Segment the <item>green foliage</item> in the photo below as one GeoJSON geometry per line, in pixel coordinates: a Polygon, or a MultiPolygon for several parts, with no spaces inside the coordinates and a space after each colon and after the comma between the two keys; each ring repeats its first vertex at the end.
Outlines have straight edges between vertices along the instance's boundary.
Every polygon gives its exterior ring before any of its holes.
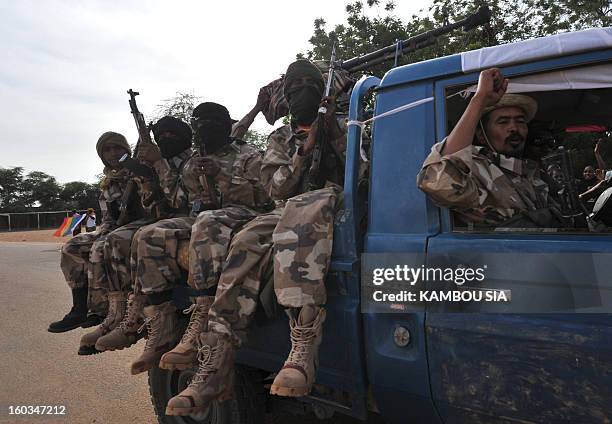
{"type": "Polygon", "coordinates": [[[267,144],[267,135],[263,133],[253,130],[248,130],[243,138],[246,143],[257,149],[261,151],[265,151],[267,144]]]}
{"type": "Polygon", "coordinates": [[[23,197],[23,167],[16,167],[12,168],[0,168],[0,212],[14,212],[22,210],[25,208],[23,197]]]}
{"type": "MultiPolygon", "coordinates": [[[[314,32],[309,41],[312,47],[308,52],[297,55],[314,60],[328,60],[335,40],[339,58],[344,61],[393,44],[398,40],[404,40],[416,35],[461,19],[474,12],[485,3],[490,7],[492,14],[491,22],[468,32],[456,31],[449,35],[439,37],[434,44],[400,57],[398,64],[406,64],[493,45],[506,43],[573,30],[612,25],[612,5],[609,0],[486,0],[434,0],[426,13],[422,11],[405,22],[395,14],[394,2],[388,2],[382,7],[380,0],[354,0],[346,5],[347,20],[328,31],[326,22],[322,17],[314,20],[314,32]]],[[[393,66],[393,60],[372,68],[368,73],[381,76],[393,66]]]]}
{"type": "Polygon", "coordinates": [[[98,199],[100,194],[100,190],[98,184],[89,184],[84,182],[76,181],[67,183],[64,185],[60,193],[60,199],[63,203],[62,209],[70,210],[75,209],[80,210],[84,210],[90,207],[95,208],[98,206],[98,199]]]}
{"type": "Polygon", "coordinates": [[[98,204],[98,199],[100,192],[99,183],[91,184],[80,182],[70,182],[62,186],[55,178],[43,172],[35,171],[24,176],[22,167],[0,168],[0,213],[12,212],[47,211],[60,210],[83,209],[90,207],[96,208],[98,204]]]}

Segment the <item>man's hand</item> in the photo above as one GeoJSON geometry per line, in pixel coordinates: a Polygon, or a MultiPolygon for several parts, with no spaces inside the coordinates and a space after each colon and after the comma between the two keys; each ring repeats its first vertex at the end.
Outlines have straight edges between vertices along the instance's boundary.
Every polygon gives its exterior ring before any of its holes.
{"type": "Polygon", "coordinates": [[[506,92],[509,80],[503,77],[501,71],[497,68],[491,68],[481,72],[479,78],[477,89],[473,100],[480,100],[483,109],[484,108],[497,104],[501,98],[506,92]]]}
{"type": "Polygon", "coordinates": [[[197,175],[204,175],[212,177],[216,176],[220,171],[220,167],[215,159],[205,156],[207,157],[197,157],[193,158],[194,164],[194,170],[197,175]]]}
{"type": "Polygon", "coordinates": [[[137,159],[138,159],[151,165],[153,164],[162,158],[160,150],[158,146],[151,144],[146,143],[142,143],[138,148],[137,159]]]}
{"type": "MultiPolygon", "coordinates": [[[[334,140],[342,136],[336,117],[336,102],[334,96],[327,96],[321,100],[320,107],[326,107],[326,112],[323,116],[323,122],[325,126],[325,132],[327,140],[334,140]]],[[[311,153],[316,143],[317,133],[321,124],[320,113],[313,123],[306,143],[302,147],[301,154],[306,155],[311,153]]]]}
{"type": "Polygon", "coordinates": [[[596,155],[601,153],[601,147],[602,139],[599,139],[596,143],[594,150],[594,152],[596,155]]]}
{"type": "Polygon", "coordinates": [[[595,172],[596,179],[599,181],[601,181],[604,179],[605,175],[605,170],[601,169],[596,169],[595,172]]]}

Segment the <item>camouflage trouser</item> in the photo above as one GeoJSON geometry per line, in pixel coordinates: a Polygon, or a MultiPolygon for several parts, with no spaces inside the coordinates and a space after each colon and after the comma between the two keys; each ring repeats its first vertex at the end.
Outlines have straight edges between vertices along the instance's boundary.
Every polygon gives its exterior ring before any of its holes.
{"type": "Polygon", "coordinates": [[[151,219],[140,219],[118,228],[107,235],[104,247],[104,252],[106,271],[109,278],[106,281],[108,291],[119,291],[128,292],[132,290],[132,281],[130,269],[130,250],[133,239],[138,229],[153,222],[151,219]]]}
{"type": "Polygon", "coordinates": [[[235,344],[239,345],[246,340],[246,331],[256,311],[262,276],[266,269],[270,265],[272,253],[272,234],[280,218],[282,209],[280,208],[269,213],[257,216],[236,233],[232,239],[218,284],[214,302],[209,312],[209,331],[229,335],[235,344]]]}
{"type": "Polygon", "coordinates": [[[200,213],[192,227],[191,239],[189,249],[189,261],[190,275],[189,284],[200,290],[207,289],[217,284],[233,233],[256,216],[254,211],[245,207],[234,206],[200,213]]]}
{"type": "Polygon", "coordinates": [[[132,241],[131,254],[131,264],[132,280],[135,286],[135,291],[147,294],[165,291],[173,288],[184,277],[184,273],[179,266],[177,262],[178,245],[180,240],[190,240],[191,228],[196,219],[189,217],[177,217],[159,221],[141,228],[137,232],[132,241]]]}
{"type": "Polygon", "coordinates": [[[60,266],[65,277],[66,281],[71,289],[88,287],[88,308],[90,314],[106,315],[108,307],[106,286],[105,282],[106,278],[106,273],[104,267],[104,255],[103,250],[105,240],[108,234],[107,232],[95,232],[91,233],[83,233],[76,236],[71,239],[62,246],[60,266]]]}
{"type": "Polygon", "coordinates": [[[336,187],[328,187],[296,196],[288,200],[273,235],[274,249],[274,288],[279,304],[285,307],[301,307],[307,305],[325,305],[326,299],[325,278],[330,262],[333,240],[333,226],[337,202],[340,196],[340,190],[336,187]]]}

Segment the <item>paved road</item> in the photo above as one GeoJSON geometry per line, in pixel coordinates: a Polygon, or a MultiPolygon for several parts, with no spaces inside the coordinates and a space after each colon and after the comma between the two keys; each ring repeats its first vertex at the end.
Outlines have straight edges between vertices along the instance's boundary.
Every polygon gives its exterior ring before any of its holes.
{"type": "Polygon", "coordinates": [[[64,316],[71,303],[71,297],[59,268],[59,244],[45,243],[0,243],[0,400],[0,423],[156,423],[148,393],[146,374],[130,376],[129,364],[142,348],[142,342],[133,349],[85,357],[76,355],[81,335],[87,330],[81,329],[59,334],[47,333],[48,323],[64,316]],[[62,417],[20,417],[8,415],[8,405],[62,405],[66,407],[66,415],[62,417]]]}

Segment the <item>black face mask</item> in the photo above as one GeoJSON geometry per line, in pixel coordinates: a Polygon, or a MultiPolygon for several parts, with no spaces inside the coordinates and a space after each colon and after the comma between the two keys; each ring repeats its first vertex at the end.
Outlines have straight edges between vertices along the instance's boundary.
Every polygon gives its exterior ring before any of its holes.
{"type": "Polygon", "coordinates": [[[189,143],[179,139],[172,137],[160,137],[157,141],[162,157],[168,159],[176,156],[182,152],[189,147],[189,143]]]}
{"type": "Polygon", "coordinates": [[[223,146],[229,143],[230,139],[229,138],[231,131],[231,123],[205,120],[206,121],[197,121],[191,122],[195,130],[195,142],[199,145],[203,145],[207,153],[211,153],[214,152],[223,146]]]}
{"type": "Polygon", "coordinates": [[[322,94],[317,86],[309,85],[303,85],[301,86],[290,89],[287,94],[290,112],[298,124],[309,125],[313,123],[317,116],[318,108],[322,98],[322,94]]]}

